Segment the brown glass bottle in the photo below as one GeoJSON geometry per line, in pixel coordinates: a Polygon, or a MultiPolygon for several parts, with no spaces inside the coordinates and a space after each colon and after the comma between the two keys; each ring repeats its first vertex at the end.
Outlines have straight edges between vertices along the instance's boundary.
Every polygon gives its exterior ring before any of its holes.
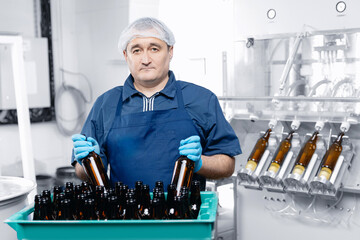
{"type": "Polygon", "coordinates": [[[175,196],[173,201],[173,205],[170,209],[168,217],[170,219],[183,219],[185,218],[184,214],[183,203],[183,197],[181,196],[175,196]]]}
{"type": "Polygon", "coordinates": [[[108,199],[108,207],[107,216],[109,220],[121,219],[120,218],[119,207],[118,200],[116,196],[109,196],[108,199]]]}
{"type": "Polygon", "coordinates": [[[123,182],[119,181],[115,183],[115,193],[119,198],[120,194],[121,187],[123,184],[123,182]]]}
{"type": "Polygon", "coordinates": [[[69,189],[74,190],[74,187],[73,182],[66,182],[65,185],[65,189],[69,189]]]}
{"type": "Polygon", "coordinates": [[[180,156],[175,163],[172,179],[171,184],[174,184],[176,187],[177,193],[175,194],[180,195],[180,191],[183,186],[189,187],[192,179],[195,164],[194,161],[193,161],[189,159],[185,156],[180,156]]]}
{"type": "Polygon", "coordinates": [[[86,196],[85,194],[81,194],[77,196],[77,200],[76,213],[76,220],[84,220],[85,204],[86,196]]]}
{"type": "Polygon", "coordinates": [[[305,169],[308,165],[316,149],[316,144],[319,132],[317,131],[315,131],[308,141],[304,144],[299,153],[296,160],[294,168],[292,172],[294,174],[302,175],[305,169]]]}
{"type": "Polygon", "coordinates": [[[89,183],[87,181],[83,181],[81,184],[81,192],[84,193],[91,190],[89,183]]]}
{"type": "Polygon", "coordinates": [[[42,197],[45,198],[51,199],[51,192],[48,190],[43,190],[42,193],[42,197]]]}
{"type": "Polygon", "coordinates": [[[163,181],[156,181],[155,184],[155,188],[157,188],[161,191],[164,192],[164,185],[163,181]]]}
{"type": "Polygon", "coordinates": [[[200,188],[200,182],[198,181],[193,181],[191,186],[190,203],[190,216],[192,219],[196,219],[199,213],[201,204],[202,203],[201,199],[200,188]]]}
{"type": "Polygon", "coordinates": [[[166,205],[167,209],[166,210],[167,214],[170,214],[170,208],[173,207],[174,203],[173,205],[174,198],[176,195],[176,186],[173,184],[169,184],[167,188],[167,198],[166,205]]]}
{"type": "Polygon", "coordinates": [[[166,218],[164,211],[164,209],[160,199],[158,198],[154,198],[151,203],[151,219],[157,220],[161,220],[166,218]]]}
{"type": "MultiPolygon", "coordinates": [[[[49,216],[46,216],[46,219],[41,219],[44,220],[52,220],[54,219],[53,212],[53,205],[51,197],[51,192],[48,190],[43,190],[42,193],[42,199],[41,201],[45,200],[46,202],[47,203],[43,206],[46,208],[46,214],[49,216]]],[[[41,210],[41,208],[39,209],[41,210]]],[[[41,213],[41,211],[39,212],[41,213]]]]}
{"type": "Polygon", "coordinates": [[[191,210],[189,188],[185,187],[182,187],[181,192],[181,212],[184,219],[190,219],[191,217],[191,210]]]}
{"type": "Polygon", "coordinates": [[[71,200],[69,199],[65,199],[60,201],[60,209],[58,213],[58,220],[74,220],[72,210],[71,204],[71,200]]]}
{"type": "Polygon", "coordinates": [[[52,212],[50,206],[49,202],[47,198],[41,198],[40,203],[40,220],[53,220],[52,212]]]}
{"type": "Polygon", "coordinates": [[[82,161],[82,165],[92,184],[96,186],[97,185],[101,185],[106,187],[104,188],[108,188],[110,187],[110,183],[107,175],[102,161],[99,155],[97,154],[94,151],[89,153],[86,157],[81,160],[82,161]]]}
{"type": "Polygon", "coordinates": [[[270,136],[270,132],[273,131],[269,128],[261,138],[259,138],[252,151],[249,157],[246,165],[245,168],[251,171],[253,171],[256,169],[257,165],[259,162],[268,145],[268,141],[270,136]]]}
{"type": "Polygon", "coordinates": [[[85,200],[85,204],[84,219],[87,220],[97,220],[98,218],[98,217],[95,210],[95,203],[94,199],[87,199],[85,200]]]}
{"type": "Polygon", "coordinates": [[[126,209],[125,213],[124,220],[140,220],[140,218],[138,210],[137,203],[135,198],[131,198],[126,200],[126,209]]]}
{"type": "Polygon", "coordinates": [[[53,210],[54,216],[53,214],[54,219],[58,220],[60,215],[62,215],[61,202],[62,201],[65,199],[65,195],[62,191],[61,193],[57,194],[56,200],[57,201],[53,202],[54,208],[54,212],[53,210]]]}
{"type": "Polygon", "coordinates": [[[272,160],[269,168],[268,171],[273,171],[271,172],[277,173],[287,155],[291,147],[291,140],[293,136],[294,132],[295,131],[291,131],[287,136],[280,144],[276,151],[272,160]]]}
{"type": "Polygon", "coordinates": [[[100,213],[101,196],[104,192],[104,186],[96,186],[95,189],[95,198],[94,196],[95,204],[95,211],[98,217],[100,213]]]}
{"type": "Polygon", "coordinates": [[[174,195],[172,199],[170,200],[168,197],[168,214],[167,218],[170,219],[176,219],[178,214],[179,214],[177,210],[177,206],[178,207],[176,203],[175,202],[175,198],[178,197],[174,195]]]}
{"type": "Polygon", "coordinates": [[[342,151],[342,139],[344,135],[344,132],[341,132],[337,137],[328,150],[323,158],[321,168],[318,177],[324,176],[328,181],[334,169],[338,159],[342,151]]]}
{"type": "Polygon", "coordinates": [[[135,184],[135,198],[137,202],[137,206],[140,211],[140,209],[142,201],[142,190],[143,182],[141,181],[136,181],[135,184]]]}
{"type": "Polygon", "coordinates": [[[109,211],[108,210],[108,193],[105,192],[101,194],[101,198],[99,206],[98,215],[98,219],[101,220],[106,220],[108,219],[107,215],[109,211]]]}
{"type": "Polygon", "coordinates": [[[140,207],[139,212],[141,219],[151,219],[151,214],[150,203],[151,199],[150,196],[150,192],[149,185],[145,184],[142,187],[142,195],[140,207]]]}
{"type": "Polygon", "coordinates": [[[75,185],[74,188],[74,197],[75,197],[80,194],[82,193],[81,185],[75,185]]]}
{"type": "Polygon", "coordinates": [[[155,192],[153,192],[153,200],[157,199],[159,202],[158,211],[161,211],[165,219],[167,216],[167,206],[165,197],[165,193],[160,189],[162,188],[154,188],[158,190],[155,192]]]}
{"type": "Polygon", "coordinates": [[[34,202],[34,207],[33,220],[40,220],[40,207],[41,195],[35,195],[34,202]]]}
{"type": "Polygon", "coordinates": [[[61,189],[60,186],[54,186],[53,189],[53,202],[55,203],[57,200],[58,193],[59,195],[61,193],[61,189]]]}

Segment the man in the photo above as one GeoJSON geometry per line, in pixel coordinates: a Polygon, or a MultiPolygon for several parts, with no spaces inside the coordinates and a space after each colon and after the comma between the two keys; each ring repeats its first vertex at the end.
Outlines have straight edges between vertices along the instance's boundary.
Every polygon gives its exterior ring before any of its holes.
{"type": "Polygon", "coordinates": [[[159,20],[152,18],[141,18],[132,23],[122,32],[119,42],[119,48],[123,53],[131,73],[123,86],[116,87],[106,92],[97,99],[85,123],[81,134],[73,135],[74,151],[72,162],[76,169],[77,176],[86,180],[86,175],[80,164],[80,160],[93,151],[100,155],[105,166],[110,166],[110,180],[113,184],[119,180],[133,188],[136,180],[141,180],[153,189],[155,181],[161,180],[166,184],[170,184],[175,161],[180,155],[184,155],[195,162],[194,177],[202,182],[202,189],[205,189],[205,178],[217,179],[231,176],[234,170],[235,161],[234,156],[241,153],[239,142],[233,130],[224,117],[218,101],[214,94],[205,88],[189,83],[176,80],[174,74],[169,69],[170,62],[173,56],[173,47],[175,40],[172,32],[159,20]]]}

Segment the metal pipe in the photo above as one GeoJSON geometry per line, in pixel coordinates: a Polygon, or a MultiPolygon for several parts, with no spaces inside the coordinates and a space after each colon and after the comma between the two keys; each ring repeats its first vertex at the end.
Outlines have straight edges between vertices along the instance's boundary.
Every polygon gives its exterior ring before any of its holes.
{"type": "Polygon", "coordinates": [[[294,61],[295,57],[303,38],[304,38],[304,34],[302,31],[296,38],[293,46],[291,50],[289,58],[288,58],[284,69],[282,73],[282,75],[280,79],[280,85],[279,89],[281,93],[282,92],[284,88],[290,71],[294,61]]]}
{"type": "MultiPolygon", "coordinates": [[[[23,40],[22,36],[18,35],[13,36],[5,35],[0,37],[0,43],[9,44],[11,47],[11,58],[13,69],[12,69],[15,93],[17,115],[18,117],[18,121],[20,144],[21,157],[22,161],[23,172],[24,178],[31,180],[34,182],[36,182],[32,143],[31,134],[30,120],[28,100],[28,94],[26,86],[26,80],[24,64],[23,51],[23,40]]],[[[33,200],[36,193],[36,189],[35,188],[28,196],[29,203],[33,200]]]]}
{"type": "Polygon", "coordinates": [[[286,96],[266,97],[244,97],[230,96],[228,97],[219,97],[217,98],[221,101],[270,101],[274,99],[281,101],[297,101],[318,102],[360,102],[360,98],[356,97],[339,97],[335,98],[331,97],[315,97],[295,96],[286,96]]]}

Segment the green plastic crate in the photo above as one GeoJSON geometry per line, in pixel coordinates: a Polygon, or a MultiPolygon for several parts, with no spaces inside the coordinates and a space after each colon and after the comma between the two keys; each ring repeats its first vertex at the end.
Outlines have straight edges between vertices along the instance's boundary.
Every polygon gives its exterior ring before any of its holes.
{"type": "Polygon", "coordinates": [[[11,216],[5,222],[17,232],[18,239],[34,240],[37,239],[64,239],[68,240],[73,239],[165,239],[211,239],[212,232],[216,216],[218,201],[217,196],[215,192],[201,192],[202,205],[197,219],[189,220],[102,220],[62,221],[34,221],[30,219],[30,215],[34,210],[33,206],[29,206],[11,216]]]}

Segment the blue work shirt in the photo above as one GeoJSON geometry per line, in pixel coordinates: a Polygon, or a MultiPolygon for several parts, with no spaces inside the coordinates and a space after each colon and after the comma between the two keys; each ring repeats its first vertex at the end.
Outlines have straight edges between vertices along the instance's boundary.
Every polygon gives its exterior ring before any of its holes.
{"type": "MultiPolygon", "coordinates": [[[[241,154],[241,148],[237,137],[233,129],[224,117],[223,113],[216,95],[209,90],[200,86],[190,83],[182,81],[177,81],[172,71],[169,71],[169,79],[164,89],[148,98],[134,88],[134,80],[131,74],[127,78],[124,86],[119,86],[112,89],[99,96],[95,102],[89,114],[81,132],[88,137],[93,137],[98,141],[100,148],[100,155],[106,168],[108,163],[106,154],[105,141],[114,120],[118,102],[121,96],[123,103],[122,115],[139,112],[174,109],[178,107],[178,103],[176,97],[176,91],[175,80],[180,84],[183,96],[185,108],[189,115],[193,121],[195,126],[199,131],[201,139],[205,139],[205,144],[202,155],[209,156],[219,154],[225,154],[229,156],[233,156],[241,154]]],[[[72,155],[72,164],[76,161],[72,155]]]]}

